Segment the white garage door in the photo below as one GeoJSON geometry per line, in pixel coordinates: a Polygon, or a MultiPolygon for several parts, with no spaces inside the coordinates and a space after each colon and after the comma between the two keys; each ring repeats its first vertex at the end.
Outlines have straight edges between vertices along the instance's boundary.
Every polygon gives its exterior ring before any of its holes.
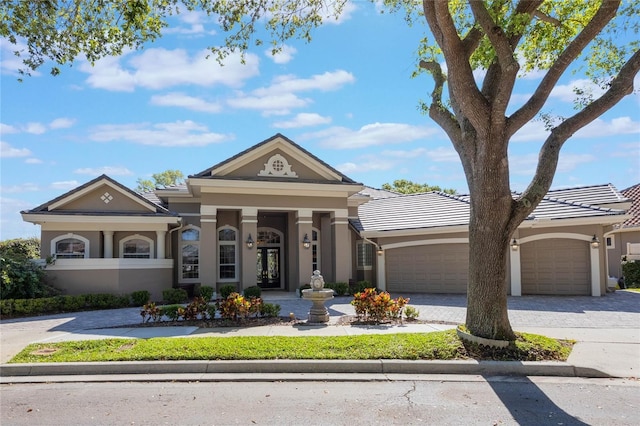
{"type": "Polygon", "coordinates": [[[439,245],[433,245],[397,248],[388,250],[386,254],[387,290],[393,292],[440,293],[466,293],[467,288],[469,256],[468,255],[468,244],[443,244],[439,245]]]}
{"type": "Polygon", "coordinates": [[[522,294],[557,295],[591,295],[589,243],[584,241],[568,239],[548,239],[535,241],[521,245],[522,294]]]}

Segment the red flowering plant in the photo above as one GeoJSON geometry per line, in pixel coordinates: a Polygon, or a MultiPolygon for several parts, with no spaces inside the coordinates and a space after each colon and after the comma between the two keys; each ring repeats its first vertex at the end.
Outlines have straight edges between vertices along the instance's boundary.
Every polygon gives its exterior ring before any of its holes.
{"type": "Polygon", "coordinates": [[[354,299],[350,302],[354,307],[358,320],[366,322],[380,323],[389,320],[396,320],[401,318],[403,309],[410,300],[407,298],[399,297],[396,299],[392,299],[389,293],[385,291],[379,292],[374,288],[366,288],[361,292],[354,294],[354,299]]]}
{"type": "Polygon", "coordinates": [[[262,303],[262,299],[254,297],[248,299],[236,292],[233,292],[225,299],[219,302],[219,308],[220,316],[225,319],[230,319],[237,320],[240,318],[247,318],[251,315],[257,314],[262,303]]]}

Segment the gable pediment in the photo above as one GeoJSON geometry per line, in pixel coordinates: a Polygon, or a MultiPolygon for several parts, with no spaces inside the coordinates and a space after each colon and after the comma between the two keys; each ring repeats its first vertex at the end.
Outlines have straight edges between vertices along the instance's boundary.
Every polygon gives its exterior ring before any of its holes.
{"type": "Polygon", "coordinates": [[[156,213],[157,209],[154,205],[106,176],[103,175],[33,210],[35,211],[64,212],[99,213],[134,213],[143,214],[156,213]]]}
{"type": "Polygon", "coordinates": [[[306,181],[334,183],[342,182],[347,183],[356,183],[282,135],[278,134],[248,149],[229,159],[193,176],[197,178],[219,178],[257,180],[277,180],[306,181]]]}

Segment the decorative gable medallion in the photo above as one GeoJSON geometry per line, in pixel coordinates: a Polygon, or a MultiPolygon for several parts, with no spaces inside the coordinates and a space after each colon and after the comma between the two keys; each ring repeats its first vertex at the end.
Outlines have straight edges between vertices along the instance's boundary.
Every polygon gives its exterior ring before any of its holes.
{"type": "Polygon", "coordinates": [[[112,199],[113,201],[113,196],[108,193],[110,192],[106,192],[100,197],[102,201],[106,204],[108,204],[112,199]]]}
{"type": "Polygon", "coordinates": [[[264,169],[259,172],[257,176],[269,176],[286,177],[297,178],[298,176],[292,169],[286,158],[279,154],[274,154],[276,155],[271,156],[268,161],[264,165],[264,169]]]}

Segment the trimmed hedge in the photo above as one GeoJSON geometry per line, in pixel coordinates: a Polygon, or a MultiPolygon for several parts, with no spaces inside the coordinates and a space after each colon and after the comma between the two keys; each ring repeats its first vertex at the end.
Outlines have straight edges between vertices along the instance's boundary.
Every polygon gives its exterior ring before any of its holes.
{"type": "Polygon", "coordinates": [[[129,295],[96,294],[89,294],[85,295],[69,295],[32,299],[4,299],[0,300],[0,315],[3,317],[11,317],[49,314],[87,310],[110,309],[122,308],[130,306],[130,299],[129,295]]]}

